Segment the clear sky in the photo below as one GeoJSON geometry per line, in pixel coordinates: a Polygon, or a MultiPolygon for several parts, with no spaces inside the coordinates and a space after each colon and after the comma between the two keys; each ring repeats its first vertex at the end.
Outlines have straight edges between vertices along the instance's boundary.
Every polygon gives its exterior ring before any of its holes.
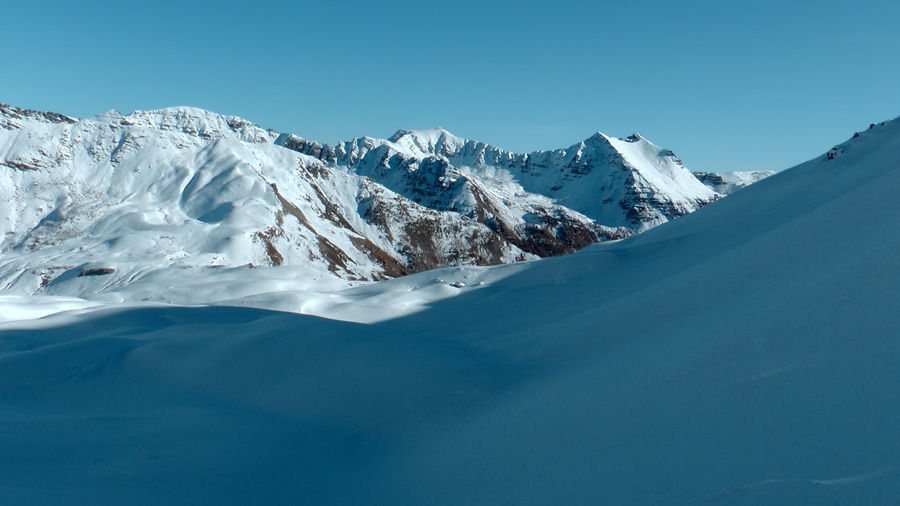
{"type": "Polygon", "coordinates": [[[86,118],[113,108],[122,111],[188,105],[243,117],[262,126],[331,144],[358,136],[389,137],[396,129],[443,127],[458,135],[519,152],[567,147],[598,131],[621,137],[637,131],[656,144],[674,150],[691,170],[715,171],[787,168],[820,154],[872,123],[900,115],[900,3],[894,0],[816,1],[592,1],[502,2],[458,0],[452,2],[368,1],[254,3],[245,1],[67,2],[5,2],[0,38],[0,102],[86,118]]]}

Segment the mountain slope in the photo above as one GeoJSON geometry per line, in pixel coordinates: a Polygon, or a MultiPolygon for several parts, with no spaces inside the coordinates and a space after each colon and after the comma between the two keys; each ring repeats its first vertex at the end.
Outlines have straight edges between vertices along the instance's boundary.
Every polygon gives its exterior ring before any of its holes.
{"type": "MultiPolygon", "coordinates": [[[[900,212],[892,199],[900,190],[900,124],[893,120],[837,147],[837,157],[822,156],[772,177],[680,219],[624,241],[593,246],[573,255],[470,272],[502,272],[480,287],[471,286],[421,312],[375,325],[360,325],[289,314],[237,308],[168,308],[110,309],[79,316],[62,314],[0,333],[0,403],[3,491],[8,504],[67,502],[267,503],[368,504],[890,504],[900,501],[900,440],[894,437],[900,417],[899,367],[897,270],[893,252],[900,248],[900,212]]],[[[365,286],[371,292],[454,274],[448,269],[365,286]]]]}
{"type": "MultiPolygon", "coordinates": [[[[0,279],[6,292],[87,296],[97,293],[116,294],[132,283],[165,270],[178,270],[182,282],[207,276],[211,268],[251,266],[288,266],[292,273],[286,277],[326,280],[322,286],[347,286],[347,281],[381,279],[445,265],[505,263],[528,257],[484,226],[450,212],[428,209],[367,180],[272,144],[277,135],[240,119],[189,108],[175,108],[122,115],[112,111],[84,121],[4,107],[0,132],[0,207],[4,215],[0,279]]],[[[170,300],[164,292],[150,297],[170,300]]]]}

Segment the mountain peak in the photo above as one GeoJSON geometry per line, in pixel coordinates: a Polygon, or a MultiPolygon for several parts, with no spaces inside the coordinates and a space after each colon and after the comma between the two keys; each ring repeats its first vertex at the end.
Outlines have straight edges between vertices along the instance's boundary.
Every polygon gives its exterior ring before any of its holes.
{"type": "Polygon", "coordinates": [[[389,138],[390,142],[415,154],[435,155],[448,156],[454,153],[469,141],[465,139],[455,136],[446,130],[440,127],[422,130],[410,130],[402,129],[397,131],[394,135],[389,138]]]}
{"type": "Polygon", "coordinates": [[[448,136],[453,137],[453,135],[445,129],[439,126],[428,129],[400,129],[392,136],[388,139],[394,142],[404,137],[429,138],[438,138],[442,136],[448,136]]]}
{"type": "MultiPolygon", "coordinates": [[[[241,140],[246,142],[261,143],[273,142],[279,133],[271,130],[266,130],[253,123],[236,116],[226,116],[195,107],[183,106],[176,106],[147,111],[135,111],[120,118],[123,124],[169,131],[178,131],[205,139],[214,139],[235,135],[241,140]]],[[[108,117],[110,111],[97,117],[108,117]]]]}
{"type": "Polygon", "coordinates": [[[653,144],[648,141],[639,133],[634,133],[626,137],[620,138],[610,136],[598,131],[586,140],[584,144],[589,144],[593,141],[604,141],[611,144],[615,141],[626,142],[632,143],[642,141],[649,144],[653,144]]]}
{"type": "Polygon", "coordinates": [[[388,139],[395,143],[405,138],[414,139],[420,142],[424,141],[426,142],[430,141],[434,143],[438,142],[442,139],[453,140],[460,140],[464,142],[465,140],[458,137],[441,127],[437,127],[429,129],[422,129],[418,130],[412,129],[401,129],[388,139]]]}
{"type": "Polygon", "coordinates": [[[203,122],[216,122],[224,120],[227,117],[215,113],[194,107],[184,106],[175,106],[152,110],[137,110],[123,116],[130,124],[138,126],[146,126],[166,129],[176,124],[181,124],[203,122]]]}

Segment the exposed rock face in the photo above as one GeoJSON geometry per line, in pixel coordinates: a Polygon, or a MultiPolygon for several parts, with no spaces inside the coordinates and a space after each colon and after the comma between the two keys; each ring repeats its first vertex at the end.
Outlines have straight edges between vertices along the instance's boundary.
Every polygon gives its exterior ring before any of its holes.
{"type": "Polygon", "coordinates": [[[265,129],[241,119],[186,107],[122,114],[114,110],[85,120],[0,105],[0,206],[4,217],[0,262],[0,284],[13,291],[83,295],[72,287],[78,278],[91,280],[89,290],[102,291],[161,269],[251,265],[293,266],[309,270],[311,276],[347,281],[384,279],[449,265],[489,265],[569,253],[596,242],[623,238],[691,211],[719,197],[689,173],[670,151],[662,150],[636,135],[620,140],[598,134],[567,149],[527,154],[510,153],[483,143],[459,139],[442,130],[400,131],[387,141],[361,137],[332,147],[265,129]],[[87,264],[111,269],[102,276],[77,276],[87,264]]]}

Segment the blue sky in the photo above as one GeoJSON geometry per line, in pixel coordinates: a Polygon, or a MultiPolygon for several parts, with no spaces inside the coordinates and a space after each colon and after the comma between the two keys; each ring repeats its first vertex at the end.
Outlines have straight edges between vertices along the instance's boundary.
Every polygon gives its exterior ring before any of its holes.
{"type": "Polygon", "coordinates": [[[0,102],[85,118],[112,108],[125,112],[183,104],[240,116],[263,126],[328,143],[363,135],[386,137],[398,129],[441,126],[462,137],[478,139],[516,152],[567,147],[599,131],[619,137],[636,132],[679,155],[691,170],[715,171],[787,168],[822,153],[872,123],[899,116],[900,3],[891,1],[617,2],[558,0],[531,5],[521,2],[305,2],[252,5],[247,2],[163,2],[10,2],[4,6],[4,26],[0,34],[0,102]]]}

